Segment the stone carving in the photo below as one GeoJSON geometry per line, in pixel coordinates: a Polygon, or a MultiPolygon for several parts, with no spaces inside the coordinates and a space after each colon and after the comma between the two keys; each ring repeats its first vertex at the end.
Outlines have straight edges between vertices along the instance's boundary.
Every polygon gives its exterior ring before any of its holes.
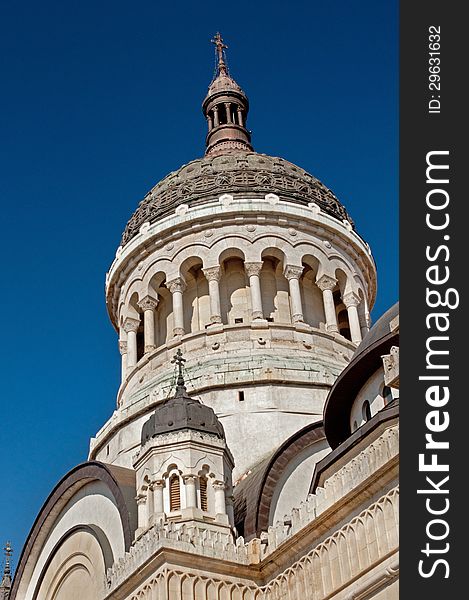
{"type": "Polygon", "coordinates": [[[124,330],[128,333],[133,332],[137,332],[138,329],[140,324],[140,320],[129,317],[127,317],[124,322],[123,326],[124,330]]]}
{"type": "Polygon", "coordinates": [[[153,310],[157,307],[159,300],[159,299],[151,297],[152,296],[147,295],[138,302],[138,306],[144,311],[149,310],[153,310]]]}
{"type": "Polygon", "coordinates": [[[274,190],[280,195],[283,200],[307,206],[312,203],[316,204],[326,213],[341,221],[353,223],[345,208],[331,191],[313,176],[286,160],[252,152],[247,152],[219,157],[211,156],[195,160],[170,174],[159,183],[146,195],[129,221],[122,236],[121,245],[123,246],[139,232],[141,226],[146,222],[153,223],[159,219],[172,213],[179,205],[184,204],[193,207],[218,198],[221,192],[236,196],[246,196],[264,198],[274,190]]]}
{"type": "Polygon", "coordinates": [[[349,292],[343,296],[343,302],[347,309],[348,308],[353,306],[357,307],[360,303],[360,298],[355,292],[351,291],[352,292],[349,292]]]}
{"type": "Polygon", "coordinates": [[[119,340],[119,351],[121,355],[126,354],[127,352],[127,341],[121,340],[119,340]]]}
{"type": "Polygon", "coordinates": [[[166,286],[170,291],[173,295],[176,291],[177,292],[183,293],[186,288],[186,284],[183,278],[182,277],[178,277],[174,279],[166,282],[166,286]]]}
{"type": "Polygon", "coordinates": [[[261,262],[246,262],[244,263],[245,271],[248,277],[255,276],[259,276],[263,263],[261,262]]]}
{"type": "Polygon", "coordinates": [[[220,266],[212,266],[214,267],[210,267],[202,269],[203,272],[208,282],[209,281],[219,281],[220,279],[221,274],[221,270],[220,266]]]}
{"type": "Polygon", "coordinates": [[[298,279],[301,277],[304,268],[302,266],[286,265],[284,271],[284,275],[287,280],[294,279],[298,279]]]}
{"type": "Polygon", "coordinates": [[[337,284],[337,280],[334,278],[325,274],[324,273],[317,281],[316,279],[316,284],[319,288],[322,291],[329,290],[333,290],[337,284]]]}

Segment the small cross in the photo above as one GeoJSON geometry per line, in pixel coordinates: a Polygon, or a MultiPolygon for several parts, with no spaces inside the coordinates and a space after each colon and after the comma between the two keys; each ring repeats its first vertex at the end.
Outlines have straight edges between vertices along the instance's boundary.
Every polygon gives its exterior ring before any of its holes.
{"type": "Polygon", "coordinates": [[[224,60],[224,49],[228,49],[228,46],[224,44],[221,34],[218,31],[211,41],[216,47],[216,49],[218,56],[218,68],[222,71],[226,71],[226,66],[224,60]]]}
{"type": "Polygon", "coordinates": [[[178,387],[183,386],[184,386],[184,380],[182,372],[183,366],[187,359],[183,358],[182,353],[180,349],[179,348],[171,361],[172,364],[177,364],[178,368],[178,374],[177,385],[178,387]]]}

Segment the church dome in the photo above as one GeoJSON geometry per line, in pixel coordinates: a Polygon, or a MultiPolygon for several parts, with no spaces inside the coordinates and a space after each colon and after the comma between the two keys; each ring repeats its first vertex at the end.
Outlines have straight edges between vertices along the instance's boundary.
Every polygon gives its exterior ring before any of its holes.
{"type": "Polygon", "coordinates": [[[143,199],[127,224],[122,236],[121,245],[125,245],[137,234],[144,223],[153,223],[174,212],[177,206],[185,204],[191,207],[205,204],[226,193],[238,197],[261,198],[275,190],[282,200],[306,206],[311,203],[317,204],[322,210],[340,221],[347,220],[353,225],[351,217],[332,191],[303,169],[284,159],[254,152],[238,152],[216,156],[210,155],[194,160],[168,175],[153,188],[143,199]]]}
{"type": "Polygon", "coordinates": [[[158,407],[150,418],[143,426],[141,440],[142,445],[155,436],[187,429],[215,435],[221,439],[225,439],[224,429],[214,411],[209,407],[190,397],[184,389],[183,391],[178,391],[174,397],[158,407]]]}

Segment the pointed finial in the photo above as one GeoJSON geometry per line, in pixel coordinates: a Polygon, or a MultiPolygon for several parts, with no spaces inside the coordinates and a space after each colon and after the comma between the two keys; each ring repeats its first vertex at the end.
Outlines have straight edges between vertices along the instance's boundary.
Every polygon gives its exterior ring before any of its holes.
{"type": "Polygon", "coordinates": [[[228,46],[224,44],[221,34],[217,32],[211,42],[215,45],[217,54],[218,61],[217,68],[218,74],[222,73],[225,74],[227,73],[227,67],[224,59],[225,55],[224,50],[228,48],[228,46]]]}
{"type": "Polygon", "coordinates": [[[5,575],[10,575],[11,569],[10,563],[10,559],[12,555],[12,549],[11,544],[8,540],[4,548],[5,558],[4,576],[5,575]]]}
{"type": "Polygon", "coordinates": [[[172,364],[176,364],[178,368],[177,388],[176,393],[177,395],[179,391],[185,390],[185,383],[183,375],[183,366],[186,361],[183,357],[182,353],[180,349],[178,349],[171,362],[172,364]]]}

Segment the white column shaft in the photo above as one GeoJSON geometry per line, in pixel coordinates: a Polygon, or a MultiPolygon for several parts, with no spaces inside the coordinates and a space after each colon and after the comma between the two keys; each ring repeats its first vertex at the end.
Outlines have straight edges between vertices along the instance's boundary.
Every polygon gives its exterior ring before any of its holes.
{"type": "Polygon", "coordinates": [[[304,320],[300,288],[299,280],[295,277],[290,277],[288,281],[289,281],[289,287],[291,303],[292,315],[293,322],[301,322],[304,320]]]}
{"type": "Polygon", "coordinates": [[[323,292],[323,297],[324,307],[326,322],[326,327],[327,331],[338,332],[338,327],[333,296],[332,290],[326,288],[323,292]]]}
{"type": "Polygon", "coordinates": [[[144,312],[144,338],[145,352],[149,352],[156,347],[155,340],[155,313],[154,309],[146,309],[144,312]]]}
{"type": "Polygon", "coordinates": [[[127,331],[127,368],[133,368],[137,363],[137,331],[127,331]]]}
{"type": "Polygon", "coordinates": [[[164,512],[164,505],[163,486],[161,485],[156,485],[154,488],[154,506],[155,512],[156,514],[160,514],[164,512]]]}
{"type": "Polygon", "coordinates": [[[186,492],[186,508],[197,507],[196,483],[194,477],[189,477],[185,480],[186,492]]]}
{"type": "Polygon", "coordinates": [[[216,486],[214,490],[215,502],[215,514],[226,514],[226,510],[225,491],[222,486],[216,486]]]}
{"type": "Polygon", "coordinates": [[[209,289],[210,305],[211,315],[210,317],[211,323],[221,323],[221,312],[220,301],[219,282],[215,279],[210,279],[209,282],[209,289]]]}
{"type": "Polygon", "coordinates": [[[183,292],[179,290],[175,290],[172,295],[173,303],[174,327],[174,335],[182,335],[184,332],[184,327],[183,304],[183,292]]]}
{"type": "Polygon", "coordinates": [[[362,340],[360,324],[359,320],[357,307],[354,305],[350,305],[347,309],[349,323],[352,342],[359,344],[362,340]]]}
{"type": "Polygon", "coordinates": [[[260,279],[259,275],[255,274],[251,274],[249,277],[252,311],[252,319],[263,319],[262,295],[261,294],[260,279]]]}

